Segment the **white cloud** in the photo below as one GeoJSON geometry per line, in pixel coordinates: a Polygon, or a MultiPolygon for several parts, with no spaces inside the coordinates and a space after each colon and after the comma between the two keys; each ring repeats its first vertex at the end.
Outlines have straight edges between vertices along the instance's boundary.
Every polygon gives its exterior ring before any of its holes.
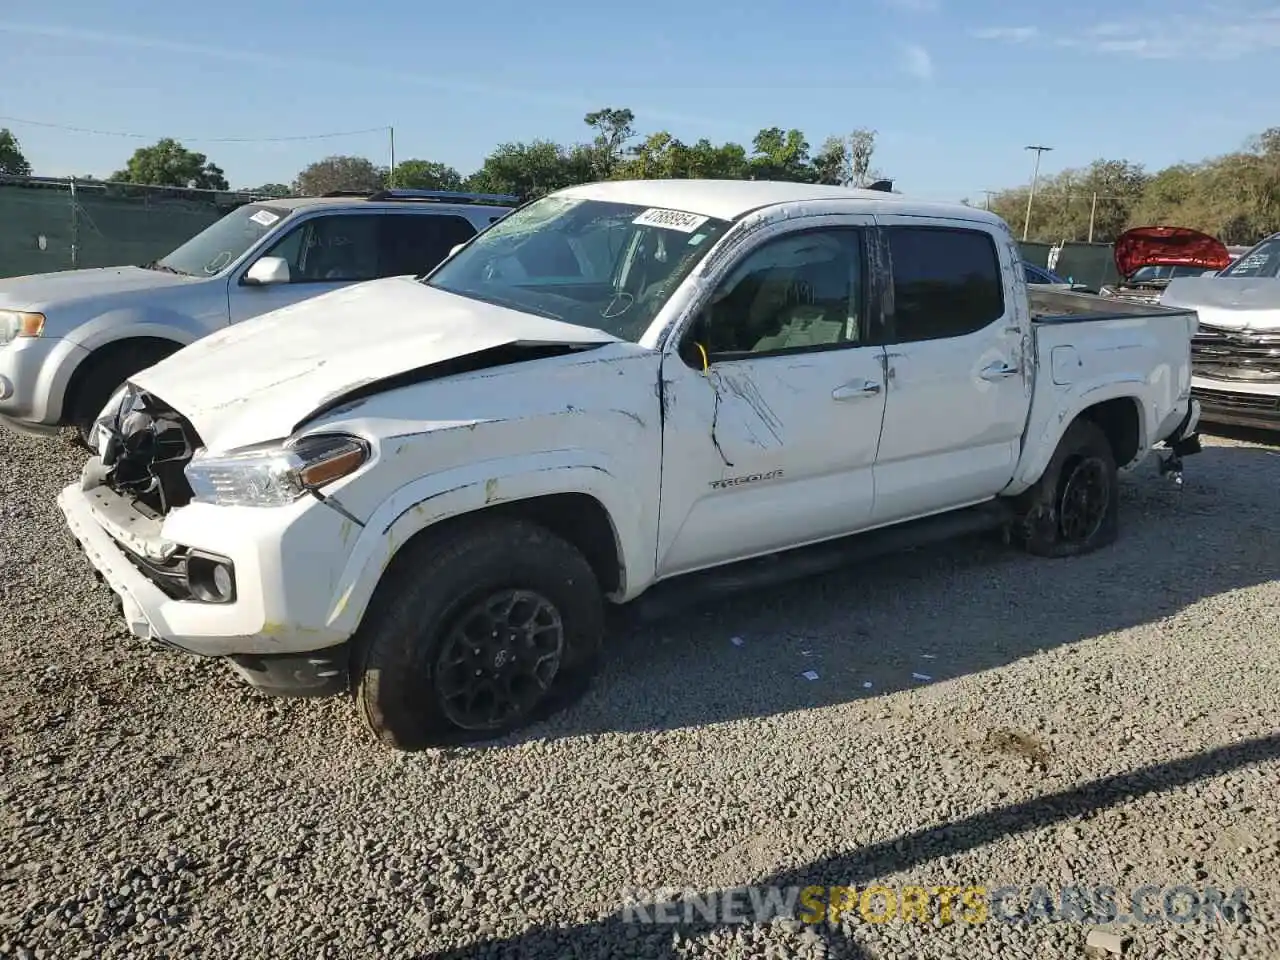
{"type": "Polygon", "coordinates": [[[1031,26],[1017,26],[1015,27],[992,27],[975,29],[970,31],[970,35],[978,39],[1004,41],[1014,43],[1021,43],[1035,39],[1039,33],[1038,28],[1031,26]]]}
{"type": "Polygon", "coordinates": [[[909,74],[921,80],[930,80],[934,73],[934,66],[931,56],[925,48],[917,44],[906,44],[903,49],[903,69],[909,74]]]}
{"type": "Polygon", "coordinates": [[[881,0],[888,6],[907,13],[926,13],[938,11],[941,7],[941,0],[881,0]]]}
{"type": "Polygon", "coordinates": [[[1198,14],[1170,13],[1145,19],[1104,22],[1084,29],[1042,32],[1035,27],[989,27],[971,30],[970,35],[978,39],[1008,43],[1046,42],[1055,46],[1080,50],[1089,53],[1145,59],[1188,60],[1232,60],[1280,50],[1280,7],[1259,7],[1243,0],[1227,0],[1198,14]]]}

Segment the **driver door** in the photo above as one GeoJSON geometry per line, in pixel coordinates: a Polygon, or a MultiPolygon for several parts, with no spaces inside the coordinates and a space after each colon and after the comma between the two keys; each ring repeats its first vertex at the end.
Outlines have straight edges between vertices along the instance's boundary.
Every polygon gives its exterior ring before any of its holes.
{"type": "Polygon", "coordinates": [[[228,305],[230,322],[235,323],[321,295],[357,282],[374,279],[378,276],[378,244],[379,215],[338,213],[311,217],[302,221],[261,255],[279,257],[288,262],[290,274],[289,282],[267,285],[246,284],[243,279],[249,265],[229,280],[228,305]]]}
{"type": "Polygon", "coordinates": [[[763,240],[729,266],[663,363],[663,460],[657,565],[660,578],[852,533],[870,524],[874,501],[873,473],[885,411],[884,347],[870,341],[879,329],[878,305],[868,276],[864,231],[873,219],[841,216],[839,226],[789,230],[763,240]]]}

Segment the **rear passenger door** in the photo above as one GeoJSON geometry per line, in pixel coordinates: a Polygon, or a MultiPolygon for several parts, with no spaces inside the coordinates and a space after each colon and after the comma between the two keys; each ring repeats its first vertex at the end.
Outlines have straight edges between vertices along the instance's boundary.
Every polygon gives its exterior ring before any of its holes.
{"type": "Polygon", "coordinates": [[[875,471],[875,522],[890,522],[979,502],[997,494],[1009,482],[1017,461],[1030,400],[1030,377],[1023,359],[1023,308],[1017,305],[1026,292],[1021,263],[1011,259],[1011,247],[995,228],[982,222],[878,215],[884,251],[890,266],[892,292],[886,339],[887,403],[875,471]],[[1018,278],[1010,288],[1005,277],[1018,278]]]}
{"type": "Polygon", "coordinates": [[[424,274],[440,263],[454,246],[467,241],[478,232],[471,222],[459,215],[446,213],[404,213],[385,214],[381,219],[379,241],[379,277],[424,274]]]}

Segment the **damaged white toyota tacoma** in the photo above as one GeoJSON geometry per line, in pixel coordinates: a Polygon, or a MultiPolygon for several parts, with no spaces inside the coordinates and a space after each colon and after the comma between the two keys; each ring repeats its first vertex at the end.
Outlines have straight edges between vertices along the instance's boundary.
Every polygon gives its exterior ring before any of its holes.
{"type": "Polygon", "coordinates": [[[1037,556],[1073,556],[1109,543],[1117,534],[1117,475],[1163,445],[1169,471],[1199,449],[1189,355],[1196,313],[1066,292],[1028,293],[1017,244],[1003,221],[973,207],[915,202],[893,194],[787,183],[691,181],[610,182],[567,189],[518,210],[468,242],[428,276],[372,281],[277,311],[205,338],[134,377],[98,420],[95,457],[58,499],[71,529],[137,636],[230,661],[249,682],[273,694],[351,692],[364,723],[401,750],[499,735],[543,716],[589,679],[601,648],[607,603],[654,603],[808,573],[851,558],[943,536],[1000,527],[1037,556]]]}

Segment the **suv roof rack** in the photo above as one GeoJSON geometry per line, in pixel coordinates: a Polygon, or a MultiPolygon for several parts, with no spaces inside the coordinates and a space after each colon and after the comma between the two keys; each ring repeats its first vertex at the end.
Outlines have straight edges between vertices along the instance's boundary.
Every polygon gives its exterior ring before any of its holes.
{"type": "Polygon", "coordinates": [[[514,206],[521,202],[520,198],[512,195],[492,194],[416,189],[402,189],[395,188],[376,191],[365,195],[368,201],[413,201],[514,206]]]}

